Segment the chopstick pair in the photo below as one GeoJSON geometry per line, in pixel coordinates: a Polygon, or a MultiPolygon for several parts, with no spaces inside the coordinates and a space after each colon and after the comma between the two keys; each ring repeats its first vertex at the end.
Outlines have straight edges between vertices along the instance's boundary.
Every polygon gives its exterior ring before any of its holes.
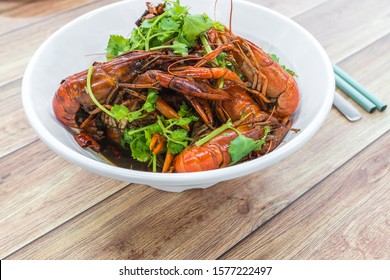
{"type": "Polygon", "coordinates": [[[338,87],[369,113],[374,112],[376,108],[380,111],[384,111],[387,107],[385,103],[375,96],[359,83],[356,81],[345,72],[341,68],[334,64],[333,67],[335,73],[336,85],[338,87]]]}

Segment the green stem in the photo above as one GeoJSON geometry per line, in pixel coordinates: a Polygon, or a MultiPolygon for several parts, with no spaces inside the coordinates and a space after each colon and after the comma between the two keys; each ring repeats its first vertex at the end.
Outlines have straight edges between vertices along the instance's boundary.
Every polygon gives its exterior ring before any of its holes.
{"type": "Polygon", "coordinates": [[[152,165],[152,171],[155,172],[157,171],[157,163],[156,156],[154,153],[152,156],[152,162],[153,160],[152,165]]]}
{"type": "MultiPolygon", "coordinates": [[[[155,37],[165,34],[174,33],[179,32],[176,30],[173,30],[169,31],[159,32],[154,34],[149,37],[149,40],[155,37]]],[[[156,48],[155,46],[154,48],[150,48],[150,50],[152,50],[156,48]]],[[[160,47],[165,47],[163,46],[157,46],[160,47]]]]}
{"type": "Polygon", "coordinates": [[[217,136],[227,129],[232,128],[232,123],[230,119],[225,123],[225,124],[216,129],[206,136],[196,142],[195,141],[195,146],[199,146],[198,147],[206,143],[213,138],[217,136]]]}
{"type": "Polygon", "coordinates": [[[152,36],[151,35],[152,30],[155,25],[164,17],[167,15],[167,12],[165,12],[160,15],[154,18],[151,27],[149,29],[145,39],[145,50],[148,51],[149,49],[149,42],[152,36]]]}
{"type": "Polygon", "coordinates": [[[167,140],[168,141],[170,141],[184,146],[187,144],[184,142],[178,141],[171,138],[168,134],[171,133],[173,133],[167,129],[164,125],[160,118],[158,118],[157,122],[160,127],[162,130],[162,132],[164,136],[167,140]]]}
{"type": "Polygon", "coordinates": [[[206,38],[206,35],[204,34],[200,34],[199,37],[202,43],[205,48],[206,54],[211,53],[213,51],[206,38]]]}
{"type": "Polygon", "coordinates": [[[128,136],[130,136],[139,132],[146,130],[155,125],[156,124],[153,124],[146,126],[133,130],[127,132],[128,136]]]}
{"type": "Polygon", "coordinates": [[[95,97],[92,90],[91,83],[91,78],[93,70],[93,66],[91,65],[88,70],[87,77],[87,90],[89,95],[91,99],[97,107],[101,109],[101,110],[107,114],[112,117],[114,117],[114,115],[101,104],[99,102],[95,97]]]}

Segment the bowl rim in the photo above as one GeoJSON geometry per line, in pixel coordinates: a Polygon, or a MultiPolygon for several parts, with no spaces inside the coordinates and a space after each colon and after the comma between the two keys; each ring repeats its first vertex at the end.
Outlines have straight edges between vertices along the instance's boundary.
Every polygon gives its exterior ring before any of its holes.
{"type": "Polygon", "coordinates": [[[211,182],[215,183],[232,179],[253,173],[258,165],[265,165],[265,168],[285,158],[297,150],[302,146],[317,132],[324,122],[332,106],[335,83],[332,65],[326,52],[317,40],[305,29],[290,18],[269,8],[250,2],[239,0],[234,1],[244,5],[248,5],[254,8],[259,9],[292,25],[302,33],[316,48],[321,58],[325,65],[326,79],[329,80],[327,87],[323,92],[332,93],[326,95],[325,103],[303,131],[284,145],[280,146],[274,151],[259,158],[224,168],[206,171],[182,173],[155,173],[147,171],[139,171],[110,165],[85,156],[63,144],[40,122],[37,114],[30,102],[32,96],[30,86],[34,67],[42,53],[50,42],[65,30],[88,17],[92,16],[105,10],[140,0],[127,0],[103,6],[86,13],[76,18],[64,25],[56,31],[43,42],[33,55],[28,64],[24,73],[22,83],[22,102],[28,121],[39,137],[44,143],[59,155],[71,162],[95,173],[109,177],[128,182],[148,184],[171,185],[169,186],[206,184],[211,182]]]}

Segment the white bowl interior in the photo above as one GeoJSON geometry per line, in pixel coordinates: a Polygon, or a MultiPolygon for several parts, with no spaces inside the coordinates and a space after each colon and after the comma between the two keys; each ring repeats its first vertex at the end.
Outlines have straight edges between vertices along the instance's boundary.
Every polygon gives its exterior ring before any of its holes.
{"type": "MultiPolygon", "coordinates": [[[[324,121],[332,105],[334,88],[334,79],[332,67],[326,53],[317,41],[303,28],[288,18],[268,9],[248,2],[234,1],[234,6],[232,28],[234,33],[262,46],[265,51],[277,54],[280,58],[280,62],[297,73],[297,82],[300,89],[301,102],[293,117],[294,127],[301,130],[299,134],[289,133],[285,139],[285,143],[269,154],[258,159],[222,169],[191,174],[167,174],[144,172],[115,167],[104,162],[93,153],[78,146],[70,132],[55,117],[52,110],[52,98],[62,79],[72,74],[88,68],[93,61],[105,61],[105,48],[110,34],[119,34],[128,37],[136,21],[145,9],[145,0],[128,0],[109,5],[86,14],[64,26],[43,43],[33,56],[25,72],[22,88],[22,98],[27,117],[40,138],[53,150],[68,160],[98,174],[124,181],[146,184],[166,191],[182,191],[187,189],[207,187],[219,182],[245,175],[269,166],[281,160],[298,149],[312,137],[324,121]]],[[[229,19],[228,4],[220,2],[214,14],[214,1],[201,0],[195,1],[185,1],[180,2],[190,7],[193,14],[206,12],[210,16],[216,15],[216,19],[228,25],[229,19]]]]}

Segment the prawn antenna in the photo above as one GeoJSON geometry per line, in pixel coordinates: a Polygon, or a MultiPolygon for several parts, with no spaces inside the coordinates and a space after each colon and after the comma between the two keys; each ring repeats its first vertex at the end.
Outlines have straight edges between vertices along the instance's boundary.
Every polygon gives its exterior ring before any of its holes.
{"type": "MultiPolygon", "coordinates": [[[[233,6],[233,2],[234,1],[230,0],[230,6],[229,23],[229,30],[232,31],[232,22],[233,6]]],[[[214,3],[214,19],[216,22],[216,13],[218,0],[215,0],[214,3]]]]}

